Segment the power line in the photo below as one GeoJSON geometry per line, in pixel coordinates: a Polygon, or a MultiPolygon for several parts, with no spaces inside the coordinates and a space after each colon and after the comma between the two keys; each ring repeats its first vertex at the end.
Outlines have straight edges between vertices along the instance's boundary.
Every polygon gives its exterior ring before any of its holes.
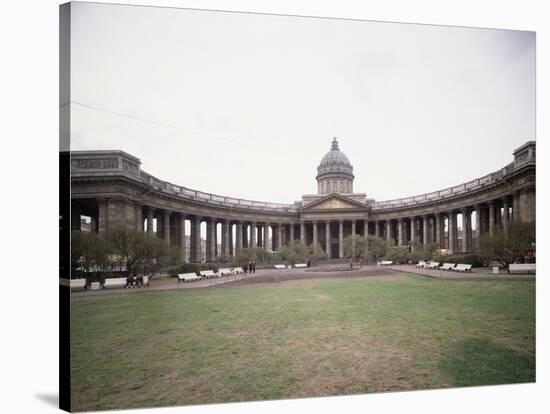
{"type": "Polygon", "coordinates": [[[60,106],[60,108],[69,104],[80,106],[80,107],[97,111],[122,117],[138,121],[171,129],[188,134],[197,135],[210,139],[229,143],[241,146],[245,146],[251,148],[261,151],[277,152],[288,157],[304,160],[306,159],[295,154],[288,154],[288,153],[251,144],[238,141],[231,138],[220,137],[209,134],[207,134],[197,131],[184,128],[171,124],[144,118],[138,116],[117,111],[115,111],[75,101],[72,101],[60,106]]]}

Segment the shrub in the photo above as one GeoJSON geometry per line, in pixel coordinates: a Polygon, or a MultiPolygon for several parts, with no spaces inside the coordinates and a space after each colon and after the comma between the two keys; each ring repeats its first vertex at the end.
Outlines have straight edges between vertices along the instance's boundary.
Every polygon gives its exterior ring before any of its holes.
{"type": "Polygon", "coordinates": [[[433,260],[441,262],[450,263],[454,263],[469,264],[475,267],[480,267],[488,265],[489,262],[486,256],[479,254],[468,254],[464,255],[437,255],[433,257],[433,260]]]}
{"type": "Polygon", "coordinates": [[[390,260],[396,263],[406,263],[409,259],[410,254],[409,253],[407,249],[402,247],[390,247],[386,253],[385,258],[386,260],[390,260]]]}

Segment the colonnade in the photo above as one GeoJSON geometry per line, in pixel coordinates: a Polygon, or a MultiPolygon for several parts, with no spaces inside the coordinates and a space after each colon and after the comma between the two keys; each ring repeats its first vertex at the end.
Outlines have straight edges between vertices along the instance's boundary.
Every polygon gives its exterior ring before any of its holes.
{"type": "Polygon", "coordinates": [[[410,215],[384,220],[376,220],[373,227],[375,235],[386,238],[390,244],[399,246],[412,245],[417,241],[423,244],[435,243],[437,248],[448,249],[449,253],[464,253],[473,251],[478,245],[480,236],[487,233],[492,235],[498,228],[507,234],[510,221],[520,219],[519,210],[519,194],[485,202],[446,211],[440,211],[419,215],[410,215]],[[460,231],[458,226],[459,218],[462,224],[460,231]]]}
{"type": "Polygon", "coordinates": [[[449,253],[461,253],[474,251],[481,235],[487,233],[492,234],[500,228],[507,234],[510,221],[519,219],[526,221],[534,221],[534,189],[530,196],[522,190],[500,198],[461,207],[445,209],[443,205],[422,211],[410,208],[402,212],[372,211],[364,213],[365,218],[336,218],[318,219],[296,216],[294,220],[287,216],[275,221],[262,220],[260,215],[252,215],[250,221],[231,217],[216,217],[171,211],[150,206],[144,206],[120,197],[94,199],[95,213],[86,212],[86,203],[75,202],[72,223],[73,230],[80,229],[80,213],[89,214],[92,218],[90,228],[101,233],[118,226],[123,226],[153,233],[167,241],[170,245],[177,246],[184,261],[214,261],[221,257],[236,256],[242,248],[262,247],[269,251],[275,251],[294,241],[324,249],[329,258],[344,257],[344,238],[352,234],[365,236],[374,235],[387,239],[390,245],[413,247],[417,241],[423,244],[435,243],[440,249],[448,249],[449,253]],[[201,236],[201,223],[206,223],[205,230],[201,236]]]}

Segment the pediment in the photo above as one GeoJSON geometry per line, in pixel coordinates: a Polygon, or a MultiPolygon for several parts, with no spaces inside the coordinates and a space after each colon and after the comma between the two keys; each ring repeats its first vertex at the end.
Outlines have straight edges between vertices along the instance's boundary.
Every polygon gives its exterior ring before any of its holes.
{"type": "Polygon", "coordinates": [[[336,194],[330,194],[305,206],[302,210],[325,210],[358,209],[366,209],[366,206],[354,200],[349,199],[343,196],[336,194]]]}

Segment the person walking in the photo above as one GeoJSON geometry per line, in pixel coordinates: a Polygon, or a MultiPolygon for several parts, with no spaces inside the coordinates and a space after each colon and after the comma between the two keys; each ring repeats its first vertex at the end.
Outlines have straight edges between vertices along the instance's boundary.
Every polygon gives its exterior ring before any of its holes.
{"type": "Polygon", "coordinates": [[[252,273],[252,262],[251,260],[248,264],[249,272],[250,273],[252,273]]]}
{"type": "Polygon", "coordinates": [[[255,273],[256,263],[255,261],[252,261],[252,269],[253,273],[255,273]]]}

